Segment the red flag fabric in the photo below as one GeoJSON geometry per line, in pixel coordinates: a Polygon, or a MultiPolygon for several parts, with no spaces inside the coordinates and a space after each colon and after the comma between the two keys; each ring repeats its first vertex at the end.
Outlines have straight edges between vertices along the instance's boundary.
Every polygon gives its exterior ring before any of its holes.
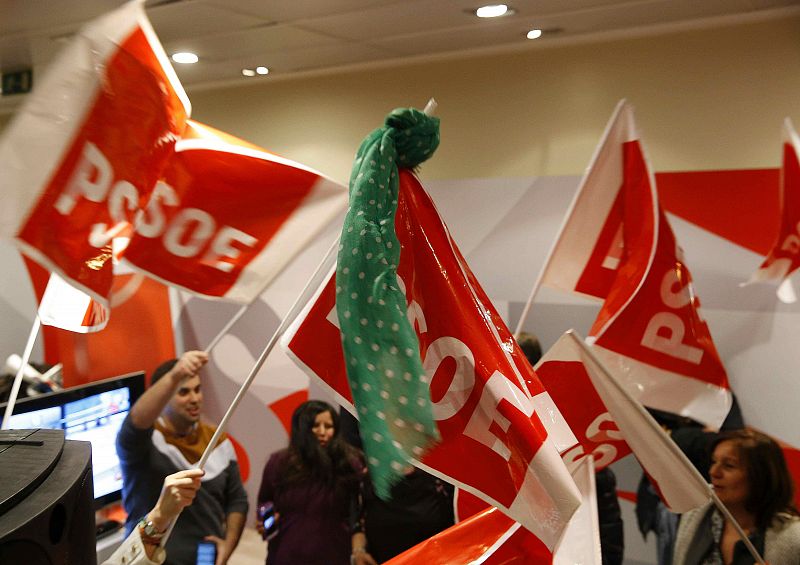
{"type": "Polygon", "coordinates": [[[595,471],[591,458],[583,458],[573,470],[572,475],[581,492],[582,502],[580,507],[571,518],[565,532],[552,553],[536,536],[494,508],[484,509],[476,515],[421,543],[389,561],[388,565],[400,565],[424,563],[433,565],[459,563],[480,563],[488,565],[547,565],[551,564],[558,565],[601,565],[602,561],[600,548],[599,527],[594,475],[595,471]]]}
{"type": "Polygon", "coordinates": [[[715,347],[705,320],[700,316],[699,301],[693,289],[690,273],[683,261],[665,214],[659,209],[653,180],[645,161],[639,140],[623,144],[625,179],[622,192],[625,253],[613,285],[590,332],[601,358],[623,378],[629,391],[638,391],[638,400],[648,406],[690,417],[714,427],[721,425],[730,409],[731,399],[727,375],[715,347]]]}
{"type": "Polygon", "coordinates": [[[601,470],[631,452],[615,422],[608,412],[592,383],[582,362],[553,358],[548,354],[536,365],[536,373],[554,401],[560,412],[576,435],[579,443],[561,455],[569,469],[573,468],[590,454],[597,470],[601,470]]]}
{"type": "MultiPolygon", "coordinates": [[[[414,464],[488,501],[537,534],[548,547],[552,547],[579,502],[579,493],[558,454],[556,442],[537,416],[560,421],[561,417],[510,333],[464,261],[430,199],[413,174],[401,170],[398,210],[395,226],[401,247],[398,275],[407,299],[407,313],[418,334],[421,358],[429,381],[434,412],[442,442],[414,464]]],[[[283,337],[282,344],[290,356],[312,376],[321,380],[348,410],[354,411],[347,382],[335,309],[335,284],[330,279],[283,337]]],[[[575,444],[574,435],[558,441],[565,447],[575,444]]],[[[386,379],[411,378],[403,375],[386,374],[386,379]]]]}
{"type": "Polygon", "coordinates": [[[553,562],[551,551],[534,536],[496,508],[491,507],[462,522],[458,523],[388,561],[386,565],[415,565],[421,563],[432,565],[443,565],[457,563],[548,565],[553,562]]]}
{"type": "Polygon", "coordinates": [[[146,202],[190,113],[190,104],[170,64],[143,11],[141,2],[130,2],[87,25],[53,63],[0,140],[0,199],[0,233],[13,239],[24,253],[95,299],[107,306],[112,281],[111,240],[132,222],[134,213],[146,202]]]}
{"type": "Polygon", "coordinates": [[[781,210],[780,224],[776,240],[771,250],[757,272],[752,276],[751,281],[771,280],[782,281],[786,279],[800,267],[800,138],[796,132],[790,119],[786,118],[783,125],[783,156],[779,190],[781,210]]]}
{"type": "Polygon", "coordinates": [[[345,188],[308,167],[268,152],[254,145],[189,119],[186,128],[140,220],[135,224],[133,236],[124,254],[124,260],[153,278],[201,295],[245,303],[253,301],[300,250],[346,207],[347,197],[345,188]]]}
{"type": "Polygon", "coordinates": [[[586,174],[544,273],[543,283],[602,299],[604,303],[590,333],[601,358],[623,378],[626,388],[647,406],[690,417],[714,427],[719,427],[730,409],[731,400],[727,376],[713,342],[707,325],[700,315],[699,302],[667,218],[659,206],[654,179],[646,161],[636,129],[632,107],[623,100],[617,107],[594,159],[586,174]],[[558,273],[562,271],[575,274],[563,279],[558,273]]]}
{"type": "MultiPolygon", "coordinates": [[[[570,331],[563,335],[542,359],[549,361],[579,362],[583,364],[594,388],[623,437],[662,496],[665,503],[676,513],[682,513],[705,504],[711,497],[710,487],[686,457],[638,401],[628,392],[616,370],[601,365],[599,356],[593,357],[589,352],[589,346],[583,344],[574,332],[570,331]]],[[[598,347],[591,347],[592,352],[598,352],[598,347]]]]}

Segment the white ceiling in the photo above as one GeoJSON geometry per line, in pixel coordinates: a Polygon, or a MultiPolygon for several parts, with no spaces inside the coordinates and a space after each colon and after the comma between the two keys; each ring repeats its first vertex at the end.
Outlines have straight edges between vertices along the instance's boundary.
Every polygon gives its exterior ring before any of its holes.
{"type": "MultiPolygon", "coordinates": [[[[201,58],[196,65],[174,65],[187,89],[236,81],[270,80],[299,73],[318,72],[367,63],[377,63],[477,49],[527,47],[533,44],[524,35],[532,27],[546,30],[538,44],[635,31],[640,34],[655,33],[666,25],[687,26],[760,17],[777,17],[800,10],[800,0],[507,0],[516,14],[491,20],[479,19],[469,12],[480,5],[480,0],[148,0],[145,5],[149,17],[167,52],[193,51],[201,58]],[[271,69],[268,77],[246,78],[240,70],[261,65],[271,69]]],[[[0,73],[33,67],[37,73],[82,24],[123,3],[119,0],[0,0],[0,73]]]]}

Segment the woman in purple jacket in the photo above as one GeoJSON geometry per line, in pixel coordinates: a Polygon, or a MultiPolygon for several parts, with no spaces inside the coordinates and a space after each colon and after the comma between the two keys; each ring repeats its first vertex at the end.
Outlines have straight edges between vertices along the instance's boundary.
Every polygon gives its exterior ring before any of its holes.
{"type": "Polygon", "coordinates": [[[273,454],[265,465],[258,497],[260,515],[257,523],[263,536],[269,537],[266,565],[377,565],[366,549],[366,539],[360,528],[353,525],[353,516],[358,514],[359,496],[359,484],[365,473],[363,459],[359,451],[349,445],[340,438],[337,412],[331,405],[320,401],[308,401],[298,407],[292,417],[292,428],[289,447],[273,454]],[[276,531],[265,530],[263,526],[264,508],[270,504],[274,510],[276,531]]]}

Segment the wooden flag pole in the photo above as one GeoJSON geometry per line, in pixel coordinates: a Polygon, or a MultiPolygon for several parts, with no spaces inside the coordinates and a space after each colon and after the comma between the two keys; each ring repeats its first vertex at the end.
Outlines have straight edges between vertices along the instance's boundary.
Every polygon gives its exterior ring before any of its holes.
{"type": "Polygon", "coordinates": [[[34,320],[21,360],[19,369],[17,370],[5,411],[0,429],[8,429],[9,420],[14,408],[23,377],[24,370],[28,363],[32,350],[40,329],[41,323],[38,313],[34,320]]]}
{"type": "MultiPolygon", "coordinates": [[[[314,293],[322,283],[324,277],[328,275],[335,260],[339,242],[339,238],[337,237],[280,324],[268,342],[221,420],[195,468],[203,469],[214,447],[225,430],[230,419],[247,392],[254,379],[279,339],[309,301],[314,293]]],[[[171,523],[161,540],[162,547],[166,544],[173,530],[178,518],[177,516],[171,523]]]]}

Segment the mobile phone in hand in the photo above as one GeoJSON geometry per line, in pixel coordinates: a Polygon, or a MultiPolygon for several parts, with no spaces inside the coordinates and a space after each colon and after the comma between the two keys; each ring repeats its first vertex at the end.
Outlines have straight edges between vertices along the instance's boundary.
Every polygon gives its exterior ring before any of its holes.
{"type": "Polygon", "coordinates": [[[197,552],[196,565],[215,565],[217,556],[217,547],[215,542],[209,541],[202,541],[198,543],[197,552]]]}
{"type": "Polygon", "coordinates": [[[258,520],[262,523],[264,530],[262,537],[265,540],[269,540],[276,536],[278,532],[277,516],[273,504],[268,502],[260,505],[258,508],[258,520]]]}

